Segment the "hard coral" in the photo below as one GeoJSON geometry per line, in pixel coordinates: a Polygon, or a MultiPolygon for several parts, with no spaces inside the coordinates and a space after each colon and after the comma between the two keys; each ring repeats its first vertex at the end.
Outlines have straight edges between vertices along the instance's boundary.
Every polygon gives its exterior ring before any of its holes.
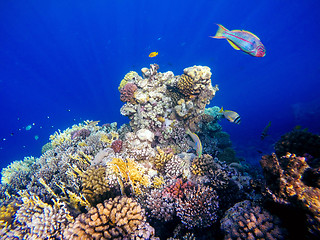
{"type": "Polygon", "coordinates": [[[134,81],[135,78],[138,77],[138,73],[134,71],[131,71],[125,75],[124,79],[122,79],[118,88],[119,92],[128,82],[133,81],[134,81]]]}
{"type": "MultiPolygon", "coordinates": [[[[125,197],[117,197],[114,199],[105,200],[104,203],[100,203],[95,207],[91,208],[87,214],[82,214],[77,217],[74,223],[71,223],[66,230],[64,234],[65,238],[70,239],[97,239],[95,240],[104,239],[130,239],[139,233],[139,229],[143,228],[147,223],[144,211],[139,204],[131,198],[125,197]]],[[[141,239],[147,239],[146,237],[141,239]]]]}
{"type": "Polygon", "coordinates": [[[313,169],[309,166],[304,157],[297,157],[296,155],[287,153],[289,154],[278,159],[276,155],[268,156],[263,156],[260,162],[263,169],[266,182],[266,194],[273,201],[281,205],[288,205],[303,213],[308,222],[313,222],[313,224],[308,224],[309,232],[314,236],[320,236],[320,189],[318,185],[313,183],[320,180],[318,175],[318,179],[308,180],[309,176],[308,176],[313,169]]]}
{"type": "Polygon", "coordinates": [[[289,152],[298,156],[304,156],[304,154],[308,154],[315,158],[320,158],[320,136],[309,132],[304,130],[295,130],[281,136],[280,140],[276,142],[275,147],[275,151],[278,157],[280,157],[285,156],[287,152],[289,152]]]}
{"type": "Polygon", "coordinates": [[[163,221],[167,221],[172,220],[175,215],[175,199],[168,194],[164,191],[159,189],[155,189],[151,191],[152,192],[148,196],[146,201],[147,207],[150,211],[150,217],[163,221]]]}
{"type": "Polygon", "coordinates": [[[99,202],[100,202],[106,198],[106,195],[109,190],[110,192],[110,188],[107,183],[106,176],[106,168],[101,166],[99,167],[91,167],[86,170],[82,175],[81,173],[82,188],[83,186],[82,192],[83,192],[86,199],[92,204],[99,202]]]}
{"type": "Polygon", "coordinates": [[[211,187],[198,185],[191,188],[187,188],[184,193],[184,198],[179,198],[178,201],[176,210],[177,214],[180,218],[182,223],[189,229],[192,229],[196,227],[201,228],[208,227],[212,225],[216,221],[218,217],[217,213],[219,208],[219,204],[217,200],[218,198],[215,191],[211,187]]]}
{"type": "Polygon", "coordinates": [[[133,83],[127,83],[122,89],[121,87],[120,94],[120,100],[123,102],[128,102],[135,103],[134,96],[135,91],[137,90],[137,86],[133,83]]]}
{"type": "Polygon", "coordinates": [[[211,84],[211,75],[210,68],[206,67],[196,66],[184,69],[184,74],[182,74],[177,84],[177,86],[181,93],[188,97],[192,97],[194,95],[198,95],[206,86],[211,84]]]}
{"type": "Polygon", "coordinates": [[[225,236],[225,240],[237,239],[241,240],[268,239],[286,239],[286,231],[279,226],[280,222],[278,218],[271,215],[270,213],[259,206],[254,204],[247,200],[246,201],[240,202],[236,204],[226,212],[221,222],[221,228],[225,236]]]}
{"type": "Polygon", "coordinates": [[[116,153],[120,153],[122,148],[122,140],[116,140],[112,142],[111,147],[114,151],[116,153]]]}

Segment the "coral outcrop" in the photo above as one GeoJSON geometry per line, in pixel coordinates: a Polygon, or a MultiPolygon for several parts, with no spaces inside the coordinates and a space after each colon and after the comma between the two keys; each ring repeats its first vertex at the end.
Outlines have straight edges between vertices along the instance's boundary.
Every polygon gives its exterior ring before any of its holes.
{"type": "Polygon", "coordinates": [[[99,203],[96,207],[91,208],[87,214],[81,214],[76,218],[74,223],[69,224],[68,228],[64,231],[64,236],[68,239],[137,239],[134,237],[139,236],[139,239],[154,239],[154,230],[147,223],[144,211],[139,204],[131,198],[123,197],[116,197],[116,198],[107,200],[103,203],[99,203]]]}
{"type": "Polygon", "coordinates": [[[280,226],[280,219],[272,215],[266,210],[257,205],[254,204],[247,200],[246,201],[240,202],[236,204],[231,208],[227,210],[221,222],[221,228],[224,234],[224,239],[228,240],[235,239],[241,239],[245,240],[252,239],[287,239],[287,234],[285,230],[280,226]]]}
{"type": "Polygon", "coordinates": [[[306,221],[313,224],[307,224],[309,233],[315,236],[320,236],[320,191],[319,184],[320,174],[315,174],[317,170],[311,168],[308,164],[305,157],[298,157],[294,154],[289,153],[285,156],[279,158],[274,154],[270,156],[263,156],[260,162],[264,172],[266,184],[265,194],[273,201],[283,206],[289,206],[298,211],[302,211],[303,214],[306,221]]]}

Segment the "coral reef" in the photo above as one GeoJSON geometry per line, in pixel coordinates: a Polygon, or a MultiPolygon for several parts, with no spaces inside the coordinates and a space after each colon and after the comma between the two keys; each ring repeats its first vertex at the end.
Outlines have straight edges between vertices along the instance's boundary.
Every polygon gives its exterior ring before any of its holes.
{"type": "Polygon", "coordinates": [[[247,200],[246,201],[240,202],[236,204],[231,208],[226,211],[225,215],[221,221],[221,228],[224,234],[224,239],[245,239],[243,240],[252,239],[287,239],[287,234],[285,230],[280,227],[280,220],[276,217],[272,215],[267,211],[259,206],[254,204],[247,200]]]}
{"type": "MultiPolygon", "coordinates": [[[[254,179],[245,165],[237,159],[228,134],[222,131],[222,127],[218,122],[222,117],[219,107],[206,108],[219,89],[211,83],[211,69],[203,66],[195,66],[184,69],[182,75],[174,75],[171,71],[160,73],[158,64],[151,64],[149,68],[142,68],[142,76],[132,71],[127,74],[119,85],[120,98],[123,102],[120,112],[131,121],[118,127],[116,122],[99,125],[99,121],[86,121],[74,125],[64,130],[58,130],[49,137],[50,141],[39,158],[30,157],[13,163],[3,169],[0,188],[0,239],[221,239],[224,232],[225,238],[254,239],[262,238],[269,239],[286,236],[284,230],[277,226],[278,220],[276,214],[283,218],[276,210],[284,208],[298,212],[299,220],[311,236],[319,236],[319,201],[320,172],[317,163],[318,155],[311,150],[316,146],[309,142],[310,148],[305,147],[300,151],[303,157],[293,155],[264,157],[261,162],[265,176],[265,185],[252,183],[262,183],[262,179],[254,179]]],[[[279,144],[278,153],[293,149],[297,144],[292,140],[293,136],[282,141],[295,143],[279,144]]],[[[299,141],[306,141],[305,133],[300,133],[299,141]]],[[[292,230],[291,222],[284,225],[292,230]]],[[[311,136],[313,142],[317,143],[317,137],[311,136]]]]}

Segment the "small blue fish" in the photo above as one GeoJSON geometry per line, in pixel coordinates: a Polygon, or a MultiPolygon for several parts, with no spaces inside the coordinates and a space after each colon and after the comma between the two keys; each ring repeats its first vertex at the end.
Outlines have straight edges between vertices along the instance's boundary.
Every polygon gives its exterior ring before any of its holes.
{"type": "Polygon", "coordinates": [[[219,24],[217,24],[219,27],[218,31],[217,31],[215,36],[210,36],[211,38],[226,39],[234,49],[239,50],[241,50],[246,53],[252,56],[259,57],[263,57],[266,55],[266,51],[264,45],[263,45],[258,37],[252,33],[248,31],[242,30],[232,30],[230,31],[223,26],[219,24]]]}

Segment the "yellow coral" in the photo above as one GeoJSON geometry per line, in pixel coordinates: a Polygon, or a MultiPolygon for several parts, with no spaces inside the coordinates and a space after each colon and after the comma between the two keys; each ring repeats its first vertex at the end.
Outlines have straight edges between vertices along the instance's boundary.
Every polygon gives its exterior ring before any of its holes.
{"type": "Polygon", "coordinates": [[[150,186],[150,180],[148,176],[149,175],[144,175],[144,171],[143,170],[134,160],[129,158],[125,161],[121,158],[113,158],[113,159],[109,164],[109,165],[113,170],[116,174],[120,175],[124,180],[129,182],[131,185],[133,189],[136,194],[140,194],[141,192],[140,187],[141,185],[146,186],[150,186]]]}
{"type": "Polygon", "coordinates": [[[153,186],[156,188],[159,188],[164,185],[165,181],[164,183],[164,179],[161,175],[160,177],[155,177],[153,182],[153,186]]]}
{"type": "Polygon", "coordinates": [[[170,160],[173,157],[173,153],[166,153],[161,149],[158,147],[157,148],[158,154],[153,158],[153,162],[156,169],[159,170],[163,169],[164,166],[166,162],[170,160]]]}
{"type": "Polygon", "coordinates": [[[34,163],[36,159],[35,158],[31,156],[32,157],[25,157],[23,160],[17,161],[12,162],[10,165],[5,168],[2,169],[1,174],[1,180],[2,184],[9,184],[11,180],[11,179],[16,172],[22,171],[27,172],[30,170],[30,166],[34,163]]]}
{"type": "Polygon", "coordinates": [[[0,228],[2,228],[6,227],[12,223],[13,217],[16,212],[18,208],[18,204],[16,202],[12,202],[5,206],[1,206],[0,211],[0,228]]]}
{"type": "Polygon", "coordinates": [[[119,134],[117,132],[113,131],[112,130],[109,134],[103,133],[101,133],[100,137],[100,141],[101,141],[105,143],[110,144],[115,140],[117,140],[119,138],[119,134]]]}
{"type": "Polygon", "coordinates": [[[134,79],[133,78],[138,76],[138,73],[134,71],[131,71],[125,75],[124,79],[122,79],[118,88],[119,92],[129,81],[130,80],[134,79]]]}

